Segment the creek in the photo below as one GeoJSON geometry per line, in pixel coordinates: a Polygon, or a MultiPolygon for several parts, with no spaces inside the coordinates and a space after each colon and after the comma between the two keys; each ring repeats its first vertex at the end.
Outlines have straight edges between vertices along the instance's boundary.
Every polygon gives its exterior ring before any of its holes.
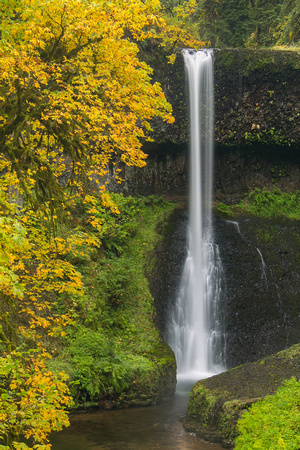
{"type": "Polygon", "coordinates": [[[71,425],[62,431],[51,435],[52,450],[82,450],[119,449],[145,450],[156,449],[175,449],[219,450],[223,447],[219,444],[212,444],[198,438],[193,434],[186,432],[180,419],[184,416],[189,395],[193,383],[180,381],[178,384],[175,397],[156,406],[119,409],[106,411],[100,410],[93,412],[71,414],[70,419],[71,425]]]}

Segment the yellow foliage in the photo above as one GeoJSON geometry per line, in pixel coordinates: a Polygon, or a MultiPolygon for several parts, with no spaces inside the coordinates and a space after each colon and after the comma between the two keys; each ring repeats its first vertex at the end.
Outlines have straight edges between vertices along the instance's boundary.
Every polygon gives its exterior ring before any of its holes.
{"type": "Polygon", "coordinates": [[[189,48],[198,49],[207,46],[207,42],[198,40],[198,33],[194,28],[192,24],[187,24],[188,19],[193,12],[192,5],[196,2],[193,0],[188,6],[185,4],[174,9],[175,17],[166,16],[166,25],[163,29],[159,31],[160,43],[161,47],[165,48],[169,56],[167,56],[170,64],[174,63],[178,50],[184,48],[189,48]]]}
{"type": "Polygon", "coordinates": [[[53,314],[53,305],[47,300],[60,293],[82,295],[82,287],[81,276],[70,263],[61,259],[70,249],[75,250],[78,243],[71,239],[49,238],[49,224],[42,217],[30,210],[21,210],[16,204],[11,202],[9,190],[5,189],[6,183],[14,179],[10,175],[1,179],[0,201],[2,216],[0,216],[0,286],[1,290],[0,315],[0,340],[3,351],[0,360],[0,444],[5,443],[12,448],[27,448],[17,442],[23,435],[44,446],[43,448],[50,448],[47,437],[51,430],[59,430],[64,425],[68,425],[68,419],[63,407],[71,405],[71,399],[66,383],[66,377],[63,373],[58,376],[48,370],[44,362],[50,357],[41,343],[41,334],[56,337],[65,335],[64,327],[72,322],[67,314],[58,316],[53,314]],[[36,343],[37,350],[17,350],[23,336],[24,340],[22,349],[26,348],[26,340],[36,343]]]}
{"type": "Polygon", "coordinates": [[[48,436],[51,430],[57,430],[69,423],[64,408],[71,405],[65,374],[56,375],[48,370],[45,362],[49,357],[46,347],[52,339],[59,339],[66,334],[65,327],[73,321],[68,315],[54,314],[57,298],[83,297],[82,277],[67,257],[84,257],[83,246],[100,247],[100,240],[79,227],[70,235],[56,234],[57,228],[62,218],[68,218],[79,196],[90,206],[88,223],[100,231],[104,224],[96,215],[96,201],[91,192],[91,188],[99,192],[103,207],[110,208],[114,214],[120,214],[118,208],[105,190],[109,165],[113,165],[117,180],[120,181],[119,163],[143,168],[147,155],[143,152],[141,142],[149,138],[152,117],[158,117],[169,123],[173,123],[172,109],[165,97],[159,84],[151,82],[152,69],[138,58],[138,41],[157,38],[172,53],[174,47],[184,42],[195,43],[186,39],[179,27],[168,25],[160,13],[160,0],[46,0],[2,0],[0,12],[1,26],[0,55],[0,282],[0,338],[2,353],[0,360],[0,443],[16,449],[27,447],[19,442],[23,436],[32,439],[36,448],[49,449],[48,436]]]}
{"type": "Polygon", "coordinates": [[[138,59],[138,48],[135,42],[151,37],[158,37],[151,28],[164,26],[164,20],[156,15],[161,5],[158,0],[120,0],[87,2],[83,0],[50,0],[45,3],[40,0],[16,0],[12,3],[6,4],[2,13],[4,38],[0,43],[0,75],[2,80],[0,95],[3,100],[0,106],[1,122],[0,140],[4,155],[11,163],[22,183],[20,187],[35,204],[46,199],[53,206],[61,190],[59,179],[64,173],[68,174],[69,186],[81,191],[83,180],[97,180],[107,174],[109,161],[121,161],[129,165],[144,166],[146,156],[141,149],[141,141],[151,129],[149,121],[153,116],[158,116],[167,121],[172,122],[171,107],[167,102],[158,83],[151,84],[151,69],[138,59]]]}
{"type": "Polygon", "coordinates": [[[0,434],[4,444],[10,446],[7,448],[31,448],[17,443],[23,434],[26,439],[32,439],[35,444],[39,444],[45,449],[50,447],[48,436],[52,430],[61,430],[63,426],[68,426],[69,422],[65,409],[73,404],[66,383],[67,376],[63,373],[55,374],[47,369],[45,363],[45,356],[41,356],[38,351],[27,353],[15,351],[5,357],[0,358],[0,385],[1,389],[0,412],[0,434]]]}

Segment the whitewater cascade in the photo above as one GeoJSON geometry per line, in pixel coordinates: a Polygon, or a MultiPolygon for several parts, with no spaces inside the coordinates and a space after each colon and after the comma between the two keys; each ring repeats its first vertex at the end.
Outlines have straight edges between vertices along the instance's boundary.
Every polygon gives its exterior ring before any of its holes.
{"type": "Polygon", "coordinates": [[[179,292],[170,318],[168,334],[168,343],[174,351],[176,356],[178,377],[184,377],[192,379],[198,379],[223,370],[224,348],[224,339],[219,318],[218,306],[222,288],[221,283],[222,267],[217,245],[213,241],[212,216],[212,195],[214,127],[213,68],[213,49],[201,50],[203,51],[185,50],[183,52],[189,85],[191,134],[190,145],[190,190],[188,252],[184,268],[179,292]]]}

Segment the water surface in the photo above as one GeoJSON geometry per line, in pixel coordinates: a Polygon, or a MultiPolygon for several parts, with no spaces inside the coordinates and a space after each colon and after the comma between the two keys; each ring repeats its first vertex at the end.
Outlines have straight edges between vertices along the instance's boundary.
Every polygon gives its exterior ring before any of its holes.
{"type": "Polygon", "coordinates": [[[219,450],[223,447],[218,444],[212,444],[197,438],[194,434],[188,433],[184,430],[181,419],[186,412],[186,406],[191,386],[189,382],[180,382],[175,395],[173,399],[164,402],[158,406],[133,408],[116,410],[81,413],[71,415],[71,426],[61,432],[53,434],[51,440],[53,445],[51,450],[83,450],[116,449],[149,450],[154,449],[178,449],[219,450]]]}

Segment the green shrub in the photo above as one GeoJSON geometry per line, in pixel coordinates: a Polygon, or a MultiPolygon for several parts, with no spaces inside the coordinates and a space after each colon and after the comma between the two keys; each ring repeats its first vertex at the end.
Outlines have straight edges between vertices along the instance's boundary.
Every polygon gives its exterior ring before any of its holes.
{"type": "Polygon", "coordinates": [[[240,208],[244,211],[263,217],[272,217],[285,216],[294,219],[300,219],[300,191],[293,193],[286,193],[282,192],[278,189],[274,189],[273,192],[256,188],[254,191],[250,192],[246,198],[237,205],[240,208]]]}
{"type": "Polygon", "coordinates": [[[218,202],[216,206],[216,211],[221,215],[229,217],[233,217],[234,214],[230,206],[223,204],[225,203],[219,202],[218,202]]]}
{"type": "Polygon", "coordinates": [[[269,450],[299,450],[300,446],[300,382],[293,378],[287,380],[284,385],[279,388],[273,396],[268,396],[263,400],[252,405],[250,409],[244,413],[238,422],[237,429],[240,434],[235,441],[235,448],[238,450],[248,450],[252,449],[269,450]]]}
{"type": "Polygon", "coordinates": [[[97,395],[105,393],[119,393],[130,386],[132,379],[137,372],[152,369],[152,363],[146,359],[138,355],[133,355],[116,347],[115,342],[107,338],[105,334],[100,331],[94,332],[87,329],[81,329],[77,337],[73,342],[69,350],[71,357],[71,364],[73,368],[71,376],[76,382],[83,393],[87,394],[90,399],[94,399],[97,395]]]}
{"type": "Polygon", "coordinates": [[[145,272],[151,269],[153,251],[160,237],[157,225],[165,222],[175,206],[155,196],[136,198],[111,193],[111,199],[116,208],[113,212],[109,207],[104,207],[99,198],[92,198],[83,205],[78,204],[74,215],[61,231],[71,236],[76,233],[82,240],[81,245],[74,248],[70,245],[68,260],[72,262],[81,273],[84,286],[84,294],[80,296],[73,294],[61,294],[56,302],[57,314],[71,314],[73,322],[66,328],[67,338],[62,347],[57,349],[53,363],[59,367],[67,367],[72,386],[72,394],[76,398],[78,405],[96,402],[100,398],[115,398],[122,393],[124,398],[131,387],[135,388],[138,380],[151,380],[154,392],[160,380],[153,381],[158,373],[157,367],[168,366],[168,362],[157,349],[160,339],[159,333],[154,323],[154,311],[153,302],[145,272]]]}

